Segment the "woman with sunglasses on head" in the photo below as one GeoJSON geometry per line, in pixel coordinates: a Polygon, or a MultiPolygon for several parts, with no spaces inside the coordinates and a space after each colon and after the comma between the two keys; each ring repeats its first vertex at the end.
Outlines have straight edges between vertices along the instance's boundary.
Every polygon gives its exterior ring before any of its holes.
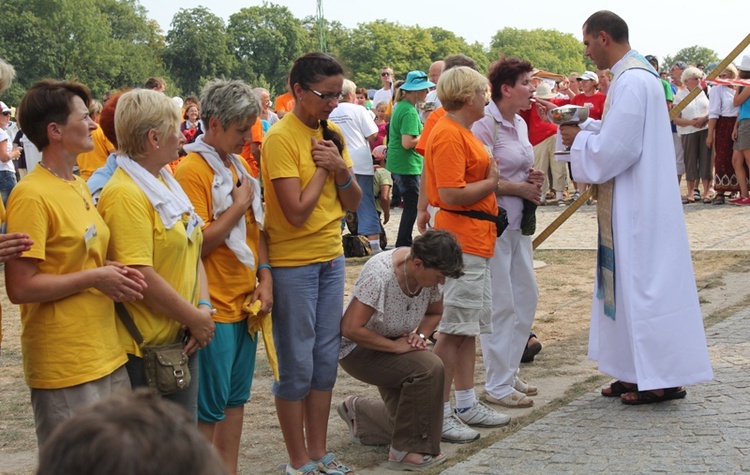
{"type": "Polygon", "coordinates": [[[274,283],[273,333],[278,356],[280,379],[273,384],[277,413],[290,461],[286,468],[286,475],[349,474],[354,472],[339,463],[326,447],[327,427],[332,391],[336,378],[341,333],[345,272],[340,226],[345,210],[356,211],[362,195],[352,170],[353,163],[344,145],[340,129],[327,121],[329,114],[337,107],[343,84],[343,68],[336,60],[322,53],[311,53],[297,59],[290,73],[289,84],[295,99],[294,109],[270,130],[264,141],[261,165],[265,187],[268,252],[274,283]]]}

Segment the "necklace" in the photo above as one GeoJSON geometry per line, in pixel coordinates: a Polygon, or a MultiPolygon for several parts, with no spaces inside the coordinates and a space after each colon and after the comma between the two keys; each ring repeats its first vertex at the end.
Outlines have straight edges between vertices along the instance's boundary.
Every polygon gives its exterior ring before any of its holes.
{"type": "Polygon", "coordinates": [[[461,119],[454,114],[450,112],[448,112],[447,115],[451,117],[454,121],[458,123],[463,127],[467,129],[470,129],[470,127],[467,127],[461,119]]]}
{"type": "Polygon", "coordinates": [[[74,181],[72,182],[63,178],[55,172],[46,164],[42,161],[40,161],[39,164],[40,165],[51,173],[56,177],[64,182],[70,186],[82,199],[85,205],[87,211],[90,209],[90,204],[86,197],[80,190],[80,189],[73,185],[74,181]]]}
{"type": "Polygon", "coordinates": [[[404,267],[405,285],[406,289],[410,296],[411,297],[412,297],[420,290],[421,286],[417,283],[417,288],[413,291],[411,290],[408,282],[409,278],[407,271],[407,266],[408,256],[404,261],[404,267]]]}

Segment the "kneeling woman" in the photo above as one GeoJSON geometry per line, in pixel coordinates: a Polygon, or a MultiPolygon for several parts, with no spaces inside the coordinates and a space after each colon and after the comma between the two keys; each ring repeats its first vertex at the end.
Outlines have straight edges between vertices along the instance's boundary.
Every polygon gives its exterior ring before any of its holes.
{"type": "Polygon", "coordinates": [[[424,335],[430,335],[436,328],[442,315],[442,292],[438,284],[443,284],[446,277],[459,278],[463,273],[462,251],[453,234],[442,230],[431,230],[415,239],[411,248],[404,247],[379,254],[368,261],[357,280],[352,298],[342,320],[342,344],[339,363],[347,373],[359,380],[377,386],[383,400],[349,396],[338,407],[339,415],[348,423],[352,438],[366,445],[390,445],[389,468],[404,470],[423,469],[443,462],[446,456],[440,450],[443,416],[442,396],[444,380],[442,361],[427,348],[424,335]]]}

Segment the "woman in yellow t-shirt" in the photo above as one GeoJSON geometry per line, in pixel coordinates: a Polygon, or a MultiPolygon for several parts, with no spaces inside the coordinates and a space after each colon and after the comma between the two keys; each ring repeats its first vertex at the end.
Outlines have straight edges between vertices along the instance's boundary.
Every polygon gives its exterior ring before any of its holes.
{"type": "Polygon", "coordinates": [[[176,171],[176,177],[205,223],[202,254],[210,290],[211,302],[216,310],[214,317],[216,332],[214,343],[200,353],[201,374],[198,398],[198,427],[221,455],[230,473],[236,473],[243,423],[245,405],[249,400],[255,366],[256,341],[248,330],[248,313],[243,310],[243,304],[249,295],[252,302],[260,300],[262,313],[268,313],[273,303],[271,273],[264,234],[260,230],[263,218],[259,181],[251,177],[249,164],[239,155],[244,143],[252,139],[253,124],[259,124],[260,104],[250,86],[239,80],[229,81],[215,79],[206,84],[201,94],[202,114],[206,132],[184,148],[188,153],[176,171]]]}
{"type": "Polygon", "coordinates": [[[89,116],[90,93],[83,84],[44,80],[32,85],[22,100],[21,125],[28,137],[42,152],[42,162],[16,186],[8,201],[7,220],[9,232],[27,232],[34,244],[19,258],[6,262],[6,285],[11,302],[21,304],[22,335],[21,339],[26,381],[30,388],[38,441],[41,446],[55,427],[73,413],[116,391],[130,389],[129,380],[124,366],[127,357],[118,339],[113,301],[133,301],[141,298],[145,283],[139,271],[119,264],[107,265],[106,254],[110,236],[109,230],[94,206],[85,182],[73,174],[77,154],[93,149],[91,133],[97,126],[89,116]]]}
{"type": "MultiPolygon", "coordinates": [[[[190,357],[189,365],[192,375],[198,375],[198,358],[194,351],[209,345],[214,335],[213,313],[200,255],[202,241],[201,220],[180,185],[164,167],[177,158],[181,146],[185,140],[179,128],[180,112],[178,105],[162,93],[151,90],[137,89],[124,94],[119,98],[115,112],[115,128],[118,146],[117,169],[102,191],[98,207],[112,234],[108,250],[109,257],[139,270],[144,276],[147,284],[142,302],[126,302],[125,306],[147,345],[154,346],[172,344],[182,339],[181,328],[186,326],[185,351],[190,357]]],[[[118,320],[118,331],[121,343],[128,355],[127,369],[132,387],[146,387],[141,350],[122,322],[118,320]]],[[[183,406],[193,420],[197,417],[197,379],[186,388],[165,397],[183,406]]]]}
{"type": "Polygon", "coordinates": [[[353,472],[336,461],[333,454],[327,452],[326,438],[332,391],[336,378],[345,277],[340,224],[345,210],[356,211],[362,194],[352,172],[352,162],[345,148],[339,128],[326,122],[330,112],[337,106],[343,83],[343,69],[332,57],[321,53],[311,53],[296,59],[288,79],[295,99],[294,109],[272,128],[265,137],[261,161],[267,210],[265,228],[268,235],[268,251],[274,282],[273,334],[278,356],[280,380],[273,384],[277,412],[289,457],[286,473],[305,475],[323,470],[329,474],[348,474],[353,472]]]}

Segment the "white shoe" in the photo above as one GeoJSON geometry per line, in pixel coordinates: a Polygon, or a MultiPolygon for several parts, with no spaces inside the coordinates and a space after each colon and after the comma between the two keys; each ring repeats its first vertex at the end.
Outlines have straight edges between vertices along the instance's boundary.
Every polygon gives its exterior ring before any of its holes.
{"type": "Polygon", "coordinates": [[[456,416],[463,422],[469,426],[486,427],[499,427],[507,425],[511,420],[510,416],[499,413],[490,408],[482,402],[477,400],[473,407],[464,412],[455,411],[456,416]]]}
{"type": "Polygon", "coordinates": [[[513,392],[506,396],[498,399],[493,397],[488,394],[485,397],[486,401],[492,404],[495,404],[511,408],[524,408],[533,406],[533,400],[522,393],[514,389],[513,392]]]}
{"type": "Polygon", "coordinates": [[[441,441],[453,443],[467,443],[478,439],[480,436],[479,432],[472,429],[462,422],[454,413],[449,416],[444,418],[441,441]]]}

